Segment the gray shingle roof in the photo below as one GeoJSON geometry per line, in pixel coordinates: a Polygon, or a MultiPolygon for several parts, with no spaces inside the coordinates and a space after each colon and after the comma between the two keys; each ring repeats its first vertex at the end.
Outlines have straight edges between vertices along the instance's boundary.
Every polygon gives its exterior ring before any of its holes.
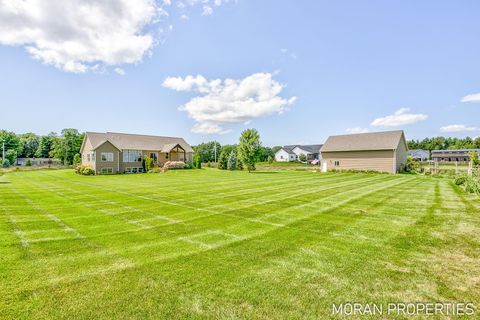
{"type": "Polygon", "coordinates": [[[354,134],[331,136],[326,141],[321,150],[322,152],[345,151],[379,150],[395,150],[404,136],[402,129],[397,131],[390,131],[354,134]]]}
{"type": "Polygon", "coordinates": [[[298,147],[303,150],[307,151],[311,153],[319,153],[320,149],[322,148],[322,144],[318,144],[314,145],[287,145],[282,147],[283,150],[290,154],[294,154],[293,151],[296,147],[298,147]]]}
{"type": "Polygon", "coordinates": [[[167,145],[174,145],[178,144],[188,152],[193,152],[193,150],[189,144],[182,138],[178,137],[169,137],[145,135],[131,134],[107,132],[106,133],[90,132],[86,132],[86,135],[89,139],[94,149],[106,141],[110,142],[115,146],[120,149],[147,150],[162,150],[167,145]]]}

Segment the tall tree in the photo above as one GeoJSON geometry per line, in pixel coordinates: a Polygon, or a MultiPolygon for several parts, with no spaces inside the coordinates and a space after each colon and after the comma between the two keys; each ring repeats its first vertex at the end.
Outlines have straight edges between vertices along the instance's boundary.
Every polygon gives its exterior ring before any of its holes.
{"type": "Polygon", "coordinates": [[[36,134],[32,133],[26,133],[19,136],[20,147],[21,151],[19,154],[19,157],[24,157],[29,158],[34,157],[37,150],[39,146],[40,139],[36,134]]]}
{"type": "Polygon", "coordinates": [[[256,162],[258,162],[260,148],[261,146],[259,132],[255,129],[247,129],[242,132],[239,143],[238,150],[238,157],[243,165],[247,166],[248,171],[250,172],[256,169],[255,166],[256,162]]]}
{"type": "Polygon", "coordinates": [[[215,160],[215,147],[216,149],[216,157],[217,161],[218,161],[222,146],[216,141],[210,141],[210,142],[198,144],[195,148],[195,153],[198,153],[202,162],[204,163],[207,162],[214,162],[215,160]]]}
{"type": "Polygon", "coordinates": [[[53,147],[54,141],[57,136],[57,134],[53,132],[52,132],[48,134],[48,135],[40,137],[39,145],[35,153],[36,158],[37,157],[46,158],[50,157],[50,153],[53,149],[53,147]]]}
{"type": "Polygon", "coordinates": [[[83,139],[84,134],[80,134],[77,129],[72,129],[63,129],[61,133],[63,136],[54,138],[53,143],[53,149],[50,153],[50,155],[61,160],[65,164],[73,165],[73,159],[75,154],[79,153],[80,149],[83,139]]]}
{"type": "MultiPolygon", "coordinates": [[[[0,130],[0,151],[4,142],[5,146],[5,151],[13,150],[16,153],[20,151],[20,145],[19,140],[17,136],[14,132],[9,132],[5,130],[0,130]]],[[[1,156],[1,151],[0,154],[1,156]]]]}

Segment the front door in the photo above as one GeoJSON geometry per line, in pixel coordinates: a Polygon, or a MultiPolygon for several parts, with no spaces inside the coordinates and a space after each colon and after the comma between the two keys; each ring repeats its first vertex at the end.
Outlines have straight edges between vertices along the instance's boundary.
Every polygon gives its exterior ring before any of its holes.
{"type": "Polygon", "coordinates": [[[323,161],[322,164],[322,170],[320,171],[324,172],[327,172],[327,168],[328,170],[327,165],[327,161],[323,161]]]}
{"type": "Polygon", "coordinates": [[[157,163],[158,157],[158,153],[151,152],[150,155],[150,159],[151,157],[154,161],[154,163],[157,163]]]}

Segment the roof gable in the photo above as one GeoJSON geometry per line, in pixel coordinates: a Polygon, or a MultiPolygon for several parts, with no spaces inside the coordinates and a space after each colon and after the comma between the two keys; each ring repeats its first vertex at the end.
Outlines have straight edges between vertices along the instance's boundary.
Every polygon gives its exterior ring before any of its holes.
{"type": "Polygon", "coordinates": [[[404,133],[401,129],[397,131],[390,131],[354,134],[331,136],[326,141],[321,150],[323,152],[346,151],[355,151],[378,150],[395,150],[403,140],[406,146],[404,133]]]}

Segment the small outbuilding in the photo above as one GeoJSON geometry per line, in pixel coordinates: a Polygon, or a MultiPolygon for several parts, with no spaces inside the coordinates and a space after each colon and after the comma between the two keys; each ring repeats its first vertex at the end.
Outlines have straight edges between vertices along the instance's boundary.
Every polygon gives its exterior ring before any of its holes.
{"type": "Polygon", "coordinates": [[[321,150],[323,160],[322,163],[322,171],[343,170],[370,170],[382,172],[396,173],[402,171],[405,167],[407,159],[407,153],[408,149],[404,133],[401,129],[397,131],[390,131],[354,134],[331,136],[326,141],[321,150]]]}

